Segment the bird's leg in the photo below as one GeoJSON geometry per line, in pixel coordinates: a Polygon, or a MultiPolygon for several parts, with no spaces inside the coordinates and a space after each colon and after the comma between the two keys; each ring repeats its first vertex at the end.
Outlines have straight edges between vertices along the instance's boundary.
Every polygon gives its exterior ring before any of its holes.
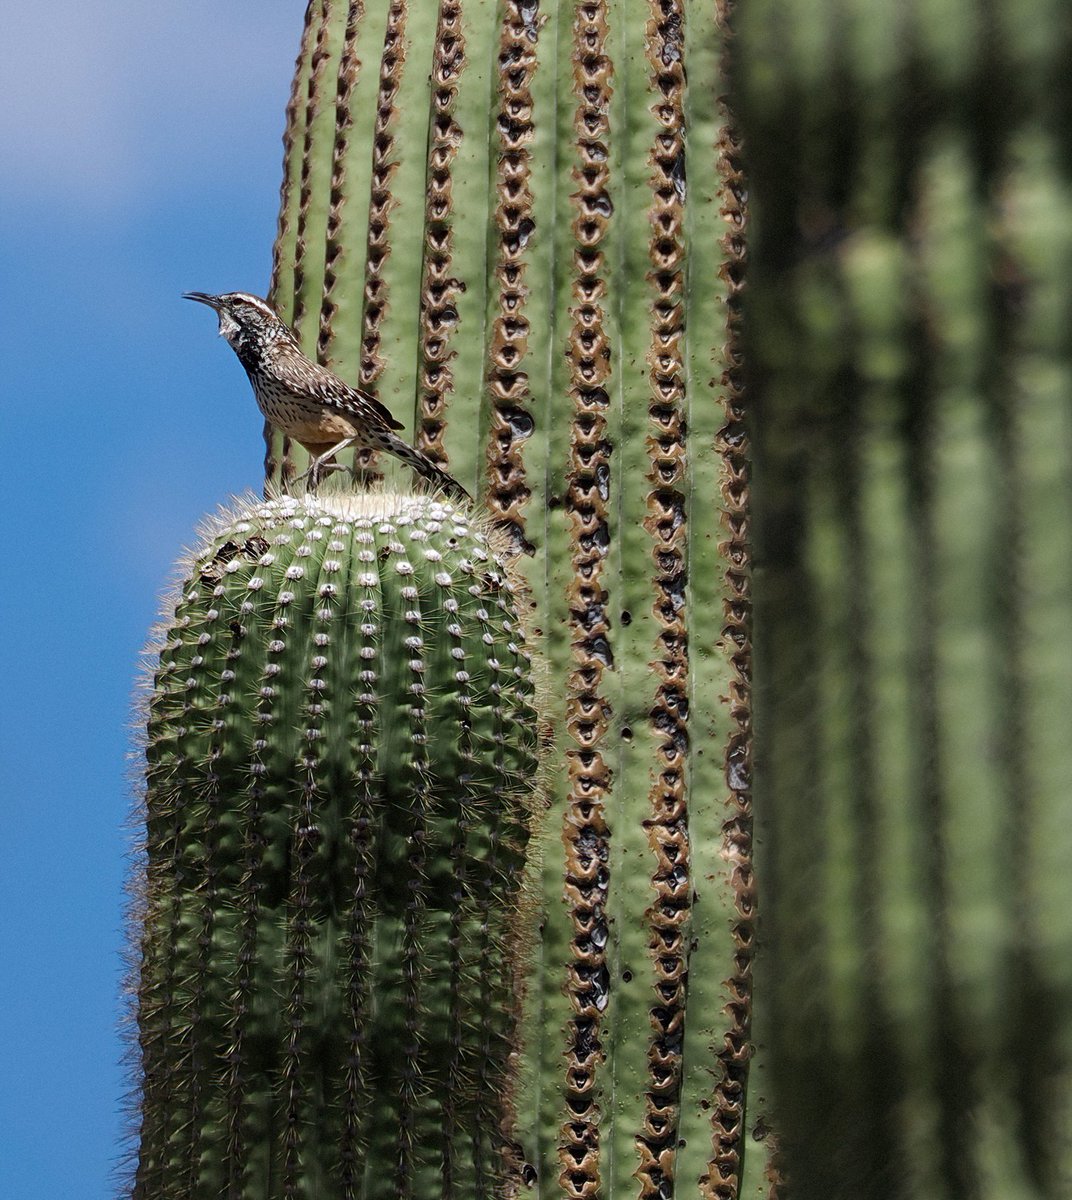
{"type": "Polygon", "coordinates": [[[369,447],[358,447],[351,472],[355,485],[366,491],[374,481],[382,480],[382,476],[377,471],[374,451],[369,447]]]}
{"type": "Polygon", "coordinates": [[[308,469],[297,479],[298,483],[303,479],[308,478],[308,485],[310,489],[315,491],[319,484],[322,474],[329,470],[334,469],[342,470],[347,469],[340,464],[331,463],[331,460],[354,442],[355,437],[348,437],[339,442],[326,452],[312,457],[308,469]]]}

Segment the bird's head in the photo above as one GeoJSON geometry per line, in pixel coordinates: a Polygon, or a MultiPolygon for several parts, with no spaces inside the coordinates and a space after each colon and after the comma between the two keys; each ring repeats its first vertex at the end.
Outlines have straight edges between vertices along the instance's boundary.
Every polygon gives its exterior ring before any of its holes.
{"type": "Polygon", "coordinates": [[[236,351],[258,347],[291,335],[289,330],[266,301],[250,294],[239,292],[215,295],[198,292],[184,293],[185,298],[204,304],[215,310],[219,320],[219,332],[236,351]]]}

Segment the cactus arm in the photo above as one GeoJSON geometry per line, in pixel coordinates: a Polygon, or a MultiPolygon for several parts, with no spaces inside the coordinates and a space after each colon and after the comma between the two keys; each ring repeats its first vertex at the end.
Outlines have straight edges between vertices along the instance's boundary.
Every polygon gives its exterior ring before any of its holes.
{"type": "Polygon", "coordinates": [[[488,1192],[505,1178],[499,1124],[506,1113],[516,1032],[513,966],[523,918],[515,913],[535,788],[537,720],[515,594],[479,528],[434,502],[401,498],[373,513],[368,500],[256,505],[217,526],[190,569],[161,654],[149,722],[149,869],[141,992],[145,1115],[136,1196],[310,1196],[338,1189],[343,1197],[423,1196],[444,1186],[488,1192]]]}

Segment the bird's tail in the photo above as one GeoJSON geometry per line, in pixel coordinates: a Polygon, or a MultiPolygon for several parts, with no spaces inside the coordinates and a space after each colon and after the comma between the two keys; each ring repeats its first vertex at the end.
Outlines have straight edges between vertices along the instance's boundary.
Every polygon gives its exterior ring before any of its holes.
{"type": "Polygon", "coordinates": [[[392,433],[389,442],[389,450],[410,467],[420,476],[433,484],[455,499],[471,502],[472,498],[460,483],[425,455],[392,433]]]}

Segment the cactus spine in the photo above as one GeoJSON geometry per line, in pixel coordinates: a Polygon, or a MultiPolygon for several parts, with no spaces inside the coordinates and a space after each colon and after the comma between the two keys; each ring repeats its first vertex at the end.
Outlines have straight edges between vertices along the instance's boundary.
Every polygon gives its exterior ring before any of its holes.
{"type": "Polygon", "coordinates": [[[519,618],[517,588],[473,517],[429,498],[370,494],[246,503],[215,520],[186,569],[175,607],[165,623],[149,706],[146,797],[148,873],[139,999],[144,1111],[136,1198],[499,1196],[507,1173],[511,1062],[515,1054],[519,983],[515,976],[524,937],[524,857],[538,790],[538,729],[531,664],[519,618]]]}

